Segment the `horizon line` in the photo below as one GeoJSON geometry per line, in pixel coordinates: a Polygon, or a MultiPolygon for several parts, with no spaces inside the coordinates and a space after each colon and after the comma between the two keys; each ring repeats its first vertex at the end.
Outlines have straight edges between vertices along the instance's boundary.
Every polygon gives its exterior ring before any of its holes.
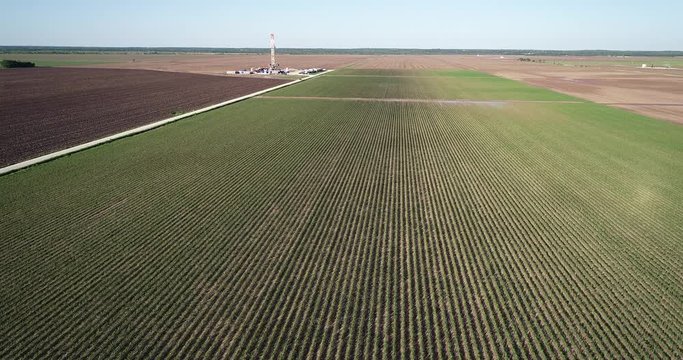
{"type": "MultiPolygon", "coordinates": [[[[662,50],[613,49],[596,48],[568,49],[518,48],[430,48],[408,47],[279,47],[280,50],[408,50],[431,51],[526,51],[571,52],[586,52],[590,51],[601,52],[647,52],[651,53],[658,52],[680,53],[683,54],[683,50],[674,50],[670,49],[662,50]]],[[[4,45],[0,44],[0,48],[53,48],[57,49],[64,48],[83,48],[106,49],[207,49],[228,50],[232,49],[257,50],[269,50],[269,47],[233,47],[227,46],[223,47],[215,46],[116,46],[84,45],[4,45]]]]}

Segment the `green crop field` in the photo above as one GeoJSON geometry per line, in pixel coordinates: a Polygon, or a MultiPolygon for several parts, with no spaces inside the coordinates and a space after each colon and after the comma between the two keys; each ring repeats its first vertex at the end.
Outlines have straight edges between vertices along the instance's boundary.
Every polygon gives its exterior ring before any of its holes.
{"type": "Polygon", "coordinates": [[[170,54],[147,54],[130,52],[132,53],[105,53],[101,54],[95,53],[82,54],[78,53],[56,54],[28,53],[0,53],[0,60],[4,59],[26,61],[34,62],[39,67],[76,67],[88,65],[119,63],[123,63],[142,60],[151,60],[162,61],[169,58],[170,54]]]}
{"type": "Polygon", "coordinates": [[[115,62],[116,57],[112,56],[83,55],[39,54],[19,54],[7,53],[9,54],[0,53],[0,59],[7,59],[33,62],[39,67],[50,67],[73,66],[78,66],[100,64],[115,62]]]}
{"type": "Polygon", "coordinates": [[[416,75],[416,71],[409,71],[404,75],[392,76],[396,71],[380,71],[375,75],[368,71],[350,70],[342,70],[325,77],[293,87],[289,87],[277,92],[274,96],[297,96],[382,98],[451,99],[496,100],[551,101],[572,101],[577,100],[569,96],[526,85],[519,82],[472,71],[427,71],[422,75],[416,75]]]}
{"type": "Polygon", "coordinates": [[[683,127],[583,101],[487,75],[469,72],[374,72],[349,70],[337,72],[240,103],[0,177],[0,358],[92,357],[151,358],[455,358],[510,357],[517,358],[682,358],[683,346],[683,127]],[[413,99],[529,100],[473,103],[418,102],[413,99]],[[385,101],[380,98],[402,98],[408,101],[385,101]]]}

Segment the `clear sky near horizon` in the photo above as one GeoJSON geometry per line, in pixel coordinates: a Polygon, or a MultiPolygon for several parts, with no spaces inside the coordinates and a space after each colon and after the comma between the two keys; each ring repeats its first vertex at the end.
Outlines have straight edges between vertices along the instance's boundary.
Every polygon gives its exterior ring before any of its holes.
{"type": "Polygon", "coordinates": [[[269,32],[276,32],[278,47],[317,48],[368,48],[545,49],[683,50],[683,0],[620,1],[590,0],[446,1],[368,1],[350,0],[331,2],[278,1],[264,0],[259,1],[115,0],[68,0],[56,1],[34,0],[30,2],[11,1],[3,4],[0,13],[0,45],[83,46],[204,47],[267,47],[269,32]]]}

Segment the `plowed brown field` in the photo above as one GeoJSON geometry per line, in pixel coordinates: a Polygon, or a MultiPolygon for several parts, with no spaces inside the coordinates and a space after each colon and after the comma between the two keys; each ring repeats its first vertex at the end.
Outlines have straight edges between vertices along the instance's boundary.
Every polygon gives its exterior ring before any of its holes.
{"type": "Polygon", "coordinates": [[[136,70],[46,68],[0,70],[0,165],[7,165],[79,144],[152,122],[284,83],[286,80],[222,77],[191,74],[136,70]]]}

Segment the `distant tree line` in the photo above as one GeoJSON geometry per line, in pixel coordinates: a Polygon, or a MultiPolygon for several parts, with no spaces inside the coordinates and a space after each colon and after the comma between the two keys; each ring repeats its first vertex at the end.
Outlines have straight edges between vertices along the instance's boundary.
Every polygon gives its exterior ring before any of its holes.
{"type": "Polygon", "coordinates": [[[1,60],[0,63],[0,67],[7,68],[28,68],[35,67],[35,63],[31,62],[24,61],[8,60],[1,60]]]}
{"type": "MultiPolygon", "coordinates": [[[[338,55],[346,54],[357,55],[501,55],[524,56],[659,56],[664,57],[683,56],[683,51],[625,51],[603,50],[544,50],[522,49],[412,49],[378,48],[331,49],[317,48],[278,48],[280,54],[311,55],[333,54],[338,55]]],[[[52,47],[20,46],[0,46],[0,53],[68,54],[126,53],[161,54],[199,53],[230,54],[264,54],[269,52],[269,48],[213,48],[191,47],[52,47]]]]}

